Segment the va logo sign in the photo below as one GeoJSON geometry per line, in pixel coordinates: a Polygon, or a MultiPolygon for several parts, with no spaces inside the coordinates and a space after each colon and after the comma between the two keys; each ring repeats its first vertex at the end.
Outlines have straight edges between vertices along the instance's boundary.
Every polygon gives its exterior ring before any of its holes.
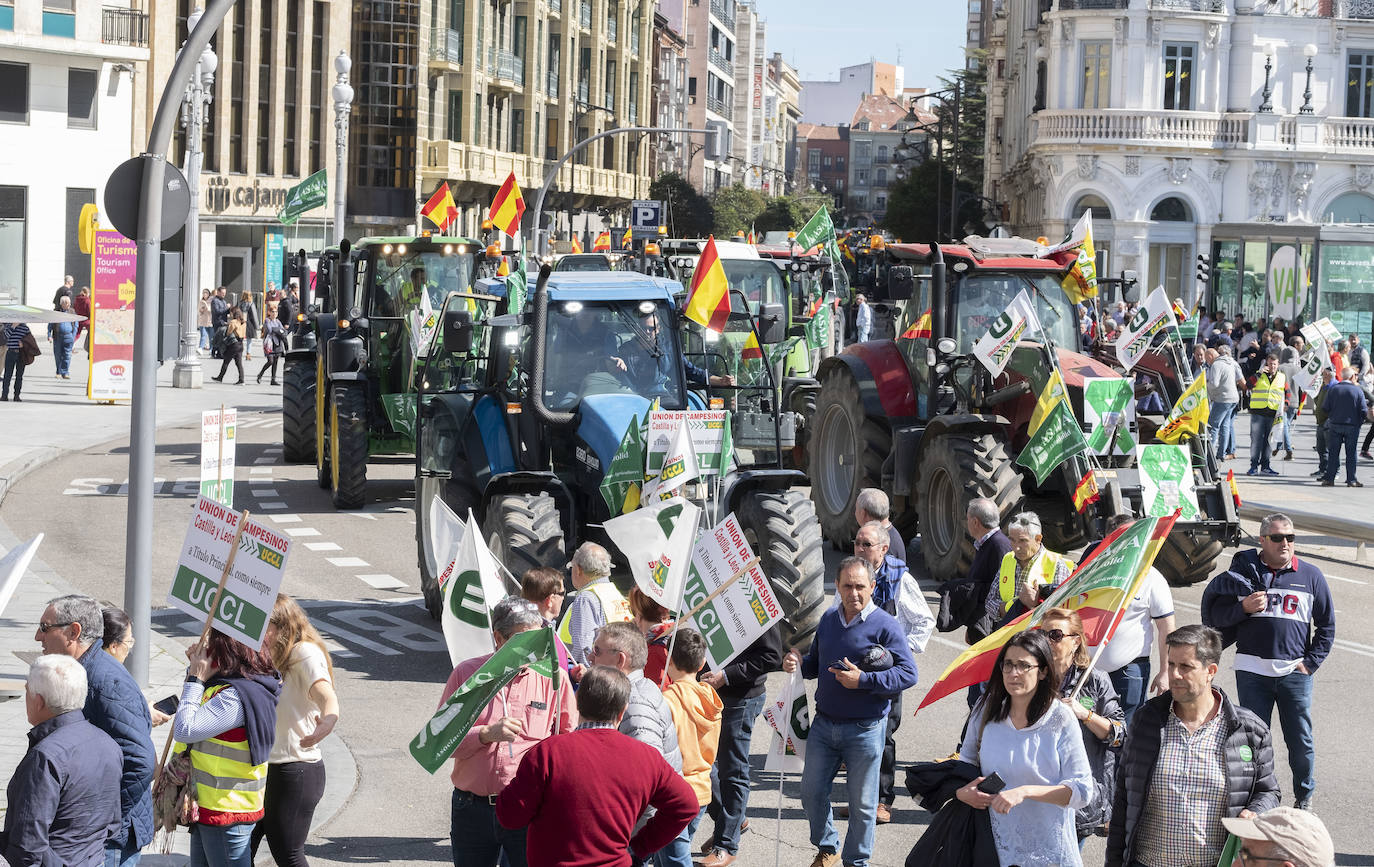
{"type": "Polygon", "coordinates": [[[1293,319],[1305,310],[1308,300],[1308,274],[1293,245],[1285,245],[1274,252],[1268,270],[1268,298],[1272,314],[1287,319],[1293,319]]]}

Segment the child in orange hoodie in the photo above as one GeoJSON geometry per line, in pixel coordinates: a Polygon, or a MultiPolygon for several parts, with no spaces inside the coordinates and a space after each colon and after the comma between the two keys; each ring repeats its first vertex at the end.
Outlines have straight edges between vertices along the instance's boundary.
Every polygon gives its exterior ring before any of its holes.
{"type": "Polygon", "coordinates": [[[711,797],[710,773],[716,756],[722,723],[723,704],[713,687],[696,680],[706,658],[706,641],[698,631],[678,629],[666,670],[669,682],[663,691],[671,710],[682,756],[682,773],[697,795],[701,810],[677,838],[654,856],[655,867],[692,867],[691,854],[692,840],[711,797]]]}

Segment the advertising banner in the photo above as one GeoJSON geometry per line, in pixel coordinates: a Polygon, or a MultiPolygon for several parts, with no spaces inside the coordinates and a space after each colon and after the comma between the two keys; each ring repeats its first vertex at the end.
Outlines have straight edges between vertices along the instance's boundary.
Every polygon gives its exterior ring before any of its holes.
{"type": "Polygon", "coordinates": [[[129,400],[132,394],[137,254],[136,243],[113,230],[96,231],[92,253],[90,346],[87,397],[97,401],[129,400]]]}
{"type": "Polygon", "coordinates": [[[202,412],[200,494],[232,508],[235,466],[237,411],[234,407],[222,410],[211,410],[202,412]]]}
{"type": "Polygon", "coordinates": [[[650,413],[645,443],[647,458],[647,476],[658,476],[666,456],[673,444],[678,429],[685,421],[697,462],[699,476],[704,477],[721,474],[722,462],[728,462],[730,455],[730,441],[727,437],[729,420],[727,410],[678,411],[661,410],[650,413]]]}
{"type": "Polygon", "coordinates": [[[1145,515],[1149,517],[1164,517],[1173,514],[1175,510],[1181,510],[1180,520],[1189,521],[1197,519],[1199,515],[1189,448],[1181,445],[1151,444],[1142,447],[1140,455],[1140,476],[1145,515]]]}
{"type": "Polygon", "coordinates": [[[683,608],[688,612],[701,606],[688,621],[688,625],[700,632],[707,641],[707,664],[712,671],[719,671],[783,617],[780,605],[735,516],[731,514],[708,533],[702,535],[695,547],[684,593],[683,608]]]}
{"type": "MultiPolygon", "coordinates": [[[[238,551],[213,620],[213,628],[255,650],[260,649],[266,626],[280,588],[291,544],[289,539],[250,519],[239,537],[238,551]]],[[[198,500],[182,546],[175,577],[167,598],[168,604],[203,623],[214,602],[216,591],[238,528],[240,515],[227,506],[202,496],[198,500]]]]}

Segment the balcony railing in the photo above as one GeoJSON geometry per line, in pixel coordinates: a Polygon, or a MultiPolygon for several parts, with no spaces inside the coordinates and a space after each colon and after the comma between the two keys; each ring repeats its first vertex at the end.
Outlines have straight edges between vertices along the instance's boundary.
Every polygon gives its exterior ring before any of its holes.
{"type": "Polygon", "coordinates": [[[580,5],[579,18],[580,26],[584,29],[590,29],[591,25],[591,4],[586,0],[582,0],[580,5]]]}
{"type": "Polygon", "coordinates": [[[715,97],[708,96],[706,101],[708,110],[716,114],[728,119],[732,117],[732,107],[723,100],[715,97]]]}
{"type": "Polygon", "coordinates": [[[853,168],[866,169],[872,166],[873,160],[869,157],[855,156],[852,161],[853,168]]]}
{"type": "Polygon", "coordinates": [[[1040,142],[1071,142],[1094,143],[1143,142],[1227,148],[1246,143],[1248,136],[1248,115],[1239,114],[1227,115],[1197,112],[1116,110],[1091,110],[1042,111],[1035,115],[1036,128],[1035,139],[1040,142]]]}
{"type": "Polygon", "coordinates": [[[108,44],[141,47],[148,47],[148,14],[138,10],[119,7],[103,7],[102,12],[102,42],[108,44]]]}
{"type": "Polygon", "coordinates": [[[501,50],[496,53],[495,77],[501,80],[513,82],[516,86],[524,86],[524,68],[523,59],[518,57],[512,52],[505,50],[501,50]]]}
{"type": "Polygon", "coordinates": [[[630,101],[628,105],[628,121],[630,126],[636,126],[638,123],[638,108],[637,103],[630,101]]]}
{"type": "Polygon", "coordinates": [[[559,94],[559,88],[560,80],[558,74],[553,71],[546,72],[546,93],[549,98],[558,98],[559,94]]]}
{"type": "Polygon", "coordinates": [[[726,0],[710,0],[710,11],[733,32],[735,25],[735,18],[733,2],[726,3],[726,0]]]}
{"type": "Polygon", "coordinates": [[[1334,10],[1336,18],[1353,19],[1369,19],[1374,18],[1374,0],[1336,0],[1334,10]]]}
{"type": "Polygon", "coordinates": [[[1149,0],[1149,7],[1154,10],[1163,10],[1184,11],[1225,14],[1226,10],[1226,0],[1149,0]]]}
{"type": "Polygon", "coordinates": [[[431,33],[430,50],[431,59],[457,65],[461,65],[463,58],[463,35],[461,31],[444,28],[437,28],[431,33]]]}
{"type": "Polygon", "coordinates": [[[1324,120],[1325,133],[1324,142],[1329,148],[1342,148],[1366,150],[1374,150],[1374,119],[1360,118],[1329,118],[1324,120]]]}
{"type": "Polygon", "coordinates": [[[1129,8],[1131,0],[1059,0],[1058,11],[1095,10],[1124,10],[1129,8]]]}
{"type": "Polygon", "coordinates": [[[608,43],[613,44],[616,42],[618,35],[618,20],[614,17],[608,17],[606,23],[606,28],[605,37],[608,43]]]}
{"type": "Polygon", "coordinates": [[[546,0],[548,9],[551,14],[556,15],[561,14],[562,8],[562,0],[546,0]]]}
{"type": "Polygon", "coordinates": [[[725,57],[723,53],[714,48],[709,48],[708,53],[709,61],[715,65],[729,76],[733,78],[734,70],[734,66],[732,62],[725,57]]]}

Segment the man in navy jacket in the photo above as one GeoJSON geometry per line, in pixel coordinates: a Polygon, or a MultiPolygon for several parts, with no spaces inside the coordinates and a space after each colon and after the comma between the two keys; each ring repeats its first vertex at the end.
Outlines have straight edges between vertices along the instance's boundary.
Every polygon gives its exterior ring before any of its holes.
{"type": "Polygon", "coordinates": [[[805,658],[792,648],[783,659],[783,669],[790,673],[799,667],[805,678],[819,680],[815,696],[816,716],[809,729],[802,781],[802,801],[810,827],[811,842],[819,849],[811,867],[839,867],[841,856],[830,803],[832,785],[842,762],[847,770],[850,816],[843,848],[843,864],[852,867],[868,867],[874,838],[880,763],[886,732],[886,721],[891,699],[917,683],[917,671],[902,628],[895,617],[873,604],[874,574],[871,565],[859,557],[848,557],[840,563],[835,583],[838,604],[823,614],[805,658]]]}
{"type": "Polygon", "coordinates": [[[132,867],[138,863],[142,848],[151,842],[153,834],[151,787],[157,757],[151,739],[151,722],[148,704],[131,674],[102,648],[103,620],[100,605],[93,597],[70,595],[52,599],[41,617],[35,638],[42,646],[45,654],[59,654],[75,658],[86,672],[87,698],[84,710],[85,718],[112,738],[122,753],[122,770],[120,777],[121,824],[118,835],[107,842],[106,864],[132,867]]]}
{"type": "Polygon", "coordinates": [[[1293,774],[1295,807],[1310,810],[1314,787],[1315,752],[1310,711],[1314,674],[1329,652],[1335,640],[1334,606],[1327,582],[1318,567],[1295,556],[1295,536],[1291,519],[1279,512],[1263,518],[1260,529],[1260,550],[1237,552],[1228,571],[1213,578],[1202,600],[1202,622],[1222,631],[1228,642],[1234,639],[1237,694],[1241,705],[1269,724],[1276,703],[1293,774]]]}

